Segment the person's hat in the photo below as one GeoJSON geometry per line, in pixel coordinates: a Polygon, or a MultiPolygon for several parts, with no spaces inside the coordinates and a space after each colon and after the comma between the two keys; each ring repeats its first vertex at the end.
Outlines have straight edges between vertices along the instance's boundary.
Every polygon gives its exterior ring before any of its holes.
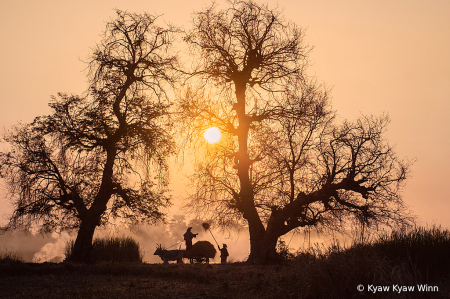
{"type": "Polygon", "coordinates": [[[222,246],[226,248],[228,246],[226,244],[222,244],[224,245],[222,246]]]}
{"type": "Polygon", "coordinates": [[[191,230],[192,228],[193,227],[188,227],[188,230],[191,230]]]}

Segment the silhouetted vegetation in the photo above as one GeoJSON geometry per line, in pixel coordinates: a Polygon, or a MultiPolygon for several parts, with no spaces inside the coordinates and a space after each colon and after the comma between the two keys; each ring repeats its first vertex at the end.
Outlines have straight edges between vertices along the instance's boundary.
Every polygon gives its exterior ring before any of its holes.
{"type": "Polygon", "coordinates": [[[290,251],[288,246],[285,241],[284,241],[281,239],[279,239],[277,245],[276,250],[277,248],[277,252],[281,260],[282,261],[286,261],[291,259],[295,257],[295,255],[291,252],[290,251]]]}
{"type": "Polygon", "coordinates": [[[106,24],[106,28],[102,40],[93,50],[88,63],[89,91],[81,96],[59,93],[49,104],[53,114],[38,117],[30,124],[18,124],[5,134],[4,140],[10,144],[10,151],[0,152],[0,176],[8,184],[14,209],[6,229],[28,228],[34,223],[44,232],[62,229],[79,229],[70,258],[74,261],[85,262],[92,245],[92,239],[96,228],[115,218],[131,223],[159,221],[164,215],[160,208],[169,206],[169,198],[166,194],[168,181],[168,160],[174,149],[174,143],[170,134],[169,103],[166,93],[173,81],[173,68],[178,58],[169,53],[175,29],[169,26],[165,28],[156,25],[157,16],[146,14],[135,14],[116,10],[117,17],[106,24]]]}
{"type": "MultiPolygon", "coordinates": [[[[293,260],[295,267],[305,268],[305,275],[301,275],[297,278],[303,286],[303,298],[349,298],[355,295],[357,285],[397,285],[438,284],[444,281],[447,286],[450,275],[450,232],[436,227],[429,229],[422,227],[406,231],[397,231],[379,236],[373,240],[362,243],[358,242],[346,249],[335,243],[327,248],[322,248],[316,244],[313,248],[299,252],[293,260]]],[[[384,298],[399,298],[394,294],[388,294],[384,298]]],[[[422,294],[418,298],[429,298],[422,294]]],[[[405,295],[405,298],[416,298],[405,295]]]]}
{"type": "Polygon", "coordinates": [[[24,260],[22,256],[18,253],[16,252],[12,252],[7,251],[3,252],[0,252],[0,264],[19,264],[24,262],[24,260]]]}
{"type": "Polygon", "coordinates": [[[197,160],[195,171],[191,178],[196,188],[190,198],[189,207],[192,211],[225,227],[239,224],[248,227],[251,241],[249,262],[257,263],[278,262],[276,247],[278,239],[292,230],[305,226],[320,230],[339,230],[355,220],[370,227],[389,226],[407,226],[413,223],[399,193],[413,161],[400,159],[385,139],[385,132],[390,120],[388,116],[362,116],[355,121],[337,122],[335,111],[331,107],[329,89],[307,74],[309,47],[306,46],[304,32],[300,27],[284,18],[281,11],[252,0],[227,1],[228,7],[221,9],[215,3],[193,14],[192,29],[186,32],[185,39],[192,51],[194,68],[190,71],[193,79],[181,97],[181,122],[188,139],[195,149],[197,160]],[[195,138],[207,128],[212,126],[219,127],[223,139],[212,146],[195,138]]]}
{"type": "Polygon", "coordinates": [[[108,22],[103,36],[88,58],[88,91],[81,96],[59,93],[49,104],[53,114],[37,117],[31,124],[18,124],[6,133],[4,139],[11,149],[0,153],[0,175],[8,185],[14,209],[6,229],[25,228],[37,225],[44,232],[65,229],[79,229],[69,260],[84,263],[92,249],[92,240],[96,228],[115,218],[131,223],[160,221],[164,216],[162,208],[170,205],[168,190],[169,158],[175,153],[176,141],[195,149],[196,166],[192,177],[194,188],[187,206],[199,217],[209,219],[222,226],[242,225],[248,228],[251,240],[249,263],[278,263],[277,242],[280,237],[303,226],[319,230],[343,230],[349,223],[360,222],[368,228],[409,226],[414,222],[400,195],[412,162],[398,157],[384,137],[390,117],[361,116],[358,120],[338,123],[330,102],[329,89],[306,73],[310,48],[306,45],[303,29],[283,17],[282,11],[252,0],[229,0],[224,10],[215,3],[193,14],[191,29],[185,31],[183,39],[191,51],[192,69],[183,69],[173,45],[176,35],[183,32],[170,24],[157,26],[158,16],[116,10],[117,18],[108,22]],[[204,129],[212,126],[220,128],[224,138],[212,147],[197,141],[204,129]],[[179,121],[174,135],[175,114],[179,121]],[[180,78],[186,79],[181,85],[176,84],[180,78]]]}
{"type": "MultiPolygon", "coordinates": [[[[93,242],[92,250],[89,256],[89,261],[93,263],[142,263],[143,254],[137,242],[133,239],[129,237],[124,237],[120,238],[116,237],[112,237],[108,238],[103,238],[95,239],[93,242]]],[[[67,243],[65,253],[65,257],[70,257],[74,246],[74,241],[72,241],[67,243]]]]}
{"type": "Polygon", "coordinates": [[[103,263],[92,265],[86,264],[82,265],[69,262],[58,264],[47,263],[41,264],[21,263],[13,265],[0,263],[0,289],[2,289],[2,298],[12,298],[19,293],[24,297],[36,296],[40,297],[69,298],[89,297],[108,298],[112,296],[123,298],[149,297],[156,298],[299,298],[307,299],[352,298],[368,295],[372,298],[447,298],[450,291],[450,231],[435,227],[430,229],[418,228],[402,232],[392,232],[363,243],[358,242],[346,249],[335,243],[327,247],[317,245],[293,254],[287,248],[286,244],[278,243],[279,251],[287,253],[286,262],[275,265],[252,265],[244,263],[221,264],[169,264],[171,265],[136,263],[103,263]],[[374,294],[367,291],[368,284],[379,285],[398,285],[415,286],[419,284],[439,287],[439,291],[427,292],[386,292],[374,294]],[[361,284],[367,287],[363,292],[359,292],[356,287],[361,284]]]}
{"type": "Polygon", "coordinates": [[[37,224],[44,232],[65,228],[79,230],[69,259],[84,263],[91,248],[95,229],[115,217],[133,223],[159,220],[164,216],[160,208],[168,206],[170,198],[166,195],[168,180],[168,159],[174,153],[175,143],[171,133],[174,114],[178,115],[181,124],[177,132],[185,131],[188,141],[197,151],[198,162],[192,178],[197,186],[189,205],[193,211],[226,227],[237,223],[248,226],[251,241],[249,262],[257,263],[278,262],[276,248],[279,237],[300,227],[309,226],[320,229],[342,229],[350,221],[358,221],[370,227],[411,225],[411,220],[400,196],[400,190],[407,176],[411,162],[400,159],[383,137],[389,121],[388,116],[364,116],[353,122],[345,121],[338,125],[330,103],[329,90],[307,74],[309,48],[305,43],[304,32],[299,26],[284,19],[281,11],[252,0],[231,0],[226,9],[220,9],[215,3],[193,14],[191,30],[185,30],[183,40],[189,45],[192,55],[192,69],[182,70],[172,46],[179,29],[169,24],[162,26],[156,24],[157,16],[146,13],[139,14],[116,10],[117,17],[107,23],[104,34],[88,59],[88,92],[81,96],[59,93],[50,104],[52,115],[36,117],[32,124],[19,124],[8,132],[4,139],[11,147],[10,151],[0,153],[0,175],[8,184],[14,206],[7,228],[22,228],[37,224]],[[223,133],[223,140],[202,154],[195,137],[209,126],[218,126],[223,133]],[[184,75],[186,80],[181,87],[174,84],[184,75]],[[173,91],[178,97],[177,101],[168,97],[173,91]],[[170,111],[174,103],[179,107],[179,111],[170,111]]]}

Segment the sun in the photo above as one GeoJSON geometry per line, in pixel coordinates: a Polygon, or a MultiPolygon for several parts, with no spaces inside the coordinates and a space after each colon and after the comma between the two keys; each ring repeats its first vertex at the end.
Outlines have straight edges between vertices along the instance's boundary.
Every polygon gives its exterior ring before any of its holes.
{"type": "Polygon", "coordinates": [[[204,136],[207,141],[212,144],[216,143],[220,140],[221,136],[220,130],[216,127],[211,127],[205,131],[204,136]]]}

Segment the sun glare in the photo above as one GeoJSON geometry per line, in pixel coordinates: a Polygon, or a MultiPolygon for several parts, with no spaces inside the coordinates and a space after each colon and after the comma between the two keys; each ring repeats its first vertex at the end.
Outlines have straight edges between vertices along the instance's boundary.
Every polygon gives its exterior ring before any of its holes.
{"type": "Polygon", "coordinates": [[[216,143],[220,140],[221,136],[220,130],[216,127],[211,127],[205,131],[204,136],[207,141],[212,144],[216,143]]]}

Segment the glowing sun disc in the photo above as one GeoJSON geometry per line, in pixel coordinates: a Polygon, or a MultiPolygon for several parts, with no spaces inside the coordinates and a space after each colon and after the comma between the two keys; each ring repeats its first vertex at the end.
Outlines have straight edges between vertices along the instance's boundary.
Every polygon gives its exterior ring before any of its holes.
{"type": "Polygon", "coordinates": [[[204,136],[207,141],[212,144],[216,143],[220,140],[221,136],[220,130],[216,127],[211,127],[205,131],[204,136]]]}

